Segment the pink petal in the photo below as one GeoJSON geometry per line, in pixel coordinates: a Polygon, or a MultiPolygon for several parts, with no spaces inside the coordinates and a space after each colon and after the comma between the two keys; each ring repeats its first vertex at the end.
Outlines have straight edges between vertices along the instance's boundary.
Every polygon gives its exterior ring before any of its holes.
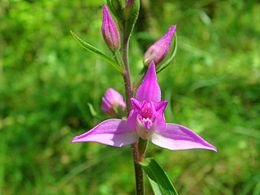
{"type": "Polygon", "coordinates": [[[95,127],[87,132],[79,136],[74,137],[72,141],[73,143],[76,142],[97,142],[108,145],[113,146],[119,147],[131,144],[136,142],[137,138],[136,134],[134,130],[130,130],[127,125],[127,121],[118,119],[110,119],[105,121],[104,121],[99,124],[95,127]]]}
{"type": "Polygon", "coordinates": [[[162,101],[154,103],[155,104],[155,108],[157,112],[161,112],[164,113],[164,111],[168,103],[168,100],[163,100],[165,101],[162,101]]]}
{"type": "Polygon", "coordinates": [[[156,115],[156,121],[155,119],[154,124],[156,129],[165,130],[166,128],[166,123],[165,119],[164,114],[163,112],[157,112],[156,115]]]}
{"type": "Polygon", "coordinates": [[[155,145],[172,150],[176,150],[197,149],[206,149],[216,151],[218,150],[212,145],[207,142],[202,138],[191,130],[186,127],[177,124],[173,124],[167,123],[166,128],[165,130],[155,132],[151,137],[151,140],[155,145]]]}
{"type": "Polygon", "coordinates": [[[144,79],[142,83],[137,90],[136,95],[136,99],[140,101],[147,100],[145,101],[150,101],[159,102],[161,99],[161,91],[157,80],[156,73],[156,69],[153,60],[149,66],[144,79]]]}
{"type": "Polygon", "coordinates": [[[130,112],[127,120],[129,130],[130,129],[136,129],[137,125],[137,118],[138,112],[134,109],[133,108],[130,112]]]}
{"type": "Polygon", "coordinates": [[[134,109],[140,110],[141,108],[141,102],[140,102],[136,99],[135,98],[131,98],[131,102],[133,106],[133,110],[134,109]]]}
{"type": "Polygon", "coordinates": [[[164,111],[168,103],[168,101],[166,100],[164,101],[162,101],[154,103],[155,104],[156,114],[156,120],[154,121],[156,129],[164,130],[166,127],[166,123],[164,115],[164,111]]]}

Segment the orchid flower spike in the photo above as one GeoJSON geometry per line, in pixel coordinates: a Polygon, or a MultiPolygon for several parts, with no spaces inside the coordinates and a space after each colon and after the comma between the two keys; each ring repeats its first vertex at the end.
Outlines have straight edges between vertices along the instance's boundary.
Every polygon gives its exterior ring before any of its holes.
{"type": "Polygon", "coordinates": [[[217,149],[191,130],[183,126],[178,124],[166,123],[164,115],[164,111],[167,105],[168,101],[161,101],[161,93],[156,74],[155,64],[152,61],[149,66],[143,82],[139,87],[136,93],[136,98],[131,99],[133,108],[131,111],[127,120],[113,119],[105,120],[89,131],[79,136],[74,137],[73,142],[97,142],[108,145],[119,147],[135,143],[141,138],[147,140],[149,139],[154,144],[167,149],[174,150],[197,149],[197,148],[217,151],[217,149]]]}
{"type": "Polygon", "coordinates": [[[110,88],[106,90],[105,94],[102,98],[102,110],[106,113],[110,115],[115,115],[121,110],[125,110],[126,106],[126,105],[121,94],[115,90],[111,88],[110,88]]]}
{"type": "Polygon", "coordinates": [[[102,30],[102,34],[105,41],[107,45],[111,50],[113,52],[118,49],[119,49],[120,45],[120,37],[118,29],[108,9],[107,5],[104,5],[103,10],[103,15],[102,30]]]}
{"type": "Polygon", "coordinates": [[[154,61],[155,65],[159,64],[165,57],[168,53],[170,49],[173,37],[176,30],[176,25],[174,25],[170,27],[163,37],[162,37],[151,46],[148,49],[145,53],[144,58],[144,63],[145,65],[149,65],[151,61],[154,61]]]}

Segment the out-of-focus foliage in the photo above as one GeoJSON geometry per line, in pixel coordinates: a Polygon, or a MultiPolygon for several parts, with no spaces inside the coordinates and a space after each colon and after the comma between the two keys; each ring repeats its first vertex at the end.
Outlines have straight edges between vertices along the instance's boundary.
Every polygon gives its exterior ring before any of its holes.
{"type": "MultiPolygon", "coordinates": [[[[0,194],[87,194],[134,194],[133,168],[130,147],[114,148],[94,143],[70,144],[71,138],[85,131],[107,117],[101,113],[101,98],[106,88],[112,87],[123,93],[123,81],[118,73],[98,58],[82,49],[68,32],[72,30],[89,42],[109,54],[101,37],[102,0],[0,0],[0,7],[0,194]]],[[[200,150],[192,151],[173,151],[163,150],[150,144],[147,155],[155,157],[168,173],[180,194],[260,194],[260,188],[260,130],[260,3],[253,0],[248,1],[236,0],[219,1],[205,0],[196,1],[180,0],[143,0],[140,17],[131,42],[130,59],[133,76],[142,68],[143,53],[152,42],[160,37],[173,23],[177,23],[178,41],[178,51],[173,63],[158,75],[164,99],[170,100],[166,115],[167,120],[183,124],[193,129],[218,148],[218,153],[200,150]]]]}

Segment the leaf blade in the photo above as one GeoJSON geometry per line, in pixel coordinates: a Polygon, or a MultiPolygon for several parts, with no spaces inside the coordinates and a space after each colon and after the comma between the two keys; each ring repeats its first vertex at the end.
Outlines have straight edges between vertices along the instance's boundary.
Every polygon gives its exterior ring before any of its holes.
{"type": "Polygon", "coordinates": [[[74,39],[78,41],[83,48],[90,52],[98,55],[108,63],[114,67],[112,68],[114,68],[121,73],[123,72],[122,67],[117,64],[114,60],[105,54],[97,48],[90,44],[84,41],[79,37],[72,31],[70,31],[70,32],[74,39]]]}
{"type": "Polygon", "coordinates": [[[140,163],[149,180],[151,186],[155,195],[178,195],[178,193],[176,191],[169,178],[163,170],[155,160],[150,158],[147,158],[144,162],[140,163]]]}

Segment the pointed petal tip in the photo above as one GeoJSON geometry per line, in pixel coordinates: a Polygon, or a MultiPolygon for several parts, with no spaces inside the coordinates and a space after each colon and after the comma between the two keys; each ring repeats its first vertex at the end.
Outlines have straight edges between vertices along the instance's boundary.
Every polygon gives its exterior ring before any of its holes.
{"type": "Polygon", "coordinates": [[[171,29],[176,30],[177,26],[176,24],[175,24],[171,26],[171,29]]]}
{"type": "Polygon", "coordinates": [[[158,82],[156,73],[156,69],[154,61],[151,61],[147,70],[144,78],[141,84],[138,88],[136,94],[136,99],[140,101],[147,100],[145,101],[150,101],[159,102],[161,99],[161,91],[158,82]]]}
{"type": "Polygon", "coordinates": [[[108,20],[108,17],[110,20],[111,16],[109,10],[106,4],[104,4],[103,9],[103,22],[107,20],[108,20]]]}
{"type": "Polygon", "coordinates": [[[217,148],[209,143],[194,132],[186,127],[177,124],[167,123],[167,126],[165,130],[154,133],[151,140],[155,145],[172,150],[181,150],[198,149],[202,149],[213,150],[211,151],[217,152],[217,148]]]}
{"type": "Polygon", "coordinates": [[[153,60],[152,60],[149,65],[147,70],[146,75],[149,75],[150,79],[155,79],[157,82],[156,68],[156,66],[153,60]]]}
{"type": "Polygon", "coordinates": [[[148,69],[152,69],[155,70],[155,65],[154,60],[152,60],[149,65],[148,69]]]}
{"type": "Polygon", "coordinates": [[[80,136],[76,136],[72,138],[74,139],[71,140],[71,143],[82,142],[78,139],[80,139],[80,136]]]}
{"type": "MultiPolygon", "coordinates": [[[[207,142],[207,146],[204,146],[200,148],[199,146],[197,149],[206,149],[211,151],[218,152],[217,148],[214,146],[208,143],[207,142]]],[[[196,149],[195,147],[194,149],[196,149]]]]}
{"type": "MultiPolygon", "coordinates": [[[[200,149],[207,149],[215,152],[219,152],[218,151],[216,147],[205,140],[198,135],[197,136],[204,142],[204,146],[201,148],[197,148],[200,149]]],[[[194,131],[193,133],[195,134],[194,131]]]]}
{"type": "Polygon", "coordinates": [[[171,43],[176,30],[176,25],[172,25],[168,30],[165,35],[165,38],[166,36],[169,42],[170,45],[171,43]]]}
{"type": "Polygon", "coordinates": [[[218,152],[217,148],[215,146],[211,145],[211,149],[209,149],[215,152],[218,152]]]}
{"type": "Polygon", "coordinates": [[[156,68],[156,66],[153,60],[152,60],[149,65],[147,71],[146,75],[150,75],[150,79],[156,80],[157,82],[156,68]]]}
{"type": "Polygon", "coordinates": [[[165,109],[168,104],[169,101],[168,100],[164,100],[162,101],[161,101],[155,104],[155,107],[156,111],[160,111],[164,112],[165,109]]]}
{"type": "Polygon", "coordinates": [[[74,137],[71,141],[71,143],[74,143],[78,141],[76,141],[77,137],[78,136],[74,137]]]}
{"type": "Polygon", "coordinates": [[[169,29],[169,32],[174,33],[176,31],[177,25],[176,24],[172,25],[169,29]]]}
{"type": "Polygon", "coordinates": [[[103,11],[106,12],[108,11],[108,8],[106,4],[104,4],[103,7],[103,11]]]}
{"type": "Polygon", "coordinates": [[[129,99],[131,100],[131,103],[134,108],[140,109],[141,106],[139,101],[137,99],[133,98],[129,99]]]}

